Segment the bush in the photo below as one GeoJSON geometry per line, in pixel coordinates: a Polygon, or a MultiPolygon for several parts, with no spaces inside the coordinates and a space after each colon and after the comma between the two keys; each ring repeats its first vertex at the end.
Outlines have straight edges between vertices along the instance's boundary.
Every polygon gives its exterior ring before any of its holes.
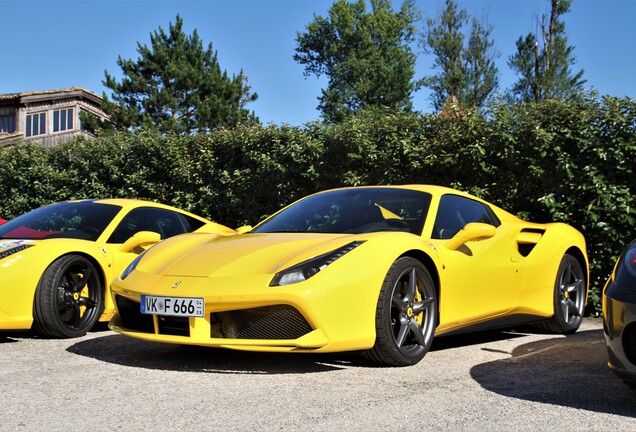
{"type": "Polygon", "coordinates": [[[607,97],[601,99],[591,96],[575,102],[550,101],[540,104],[522,104],[511,107],[501,105],[493,107],[489,129],[490,141],[488,159],[495,164],[494,182],[484,184],[506,209],[537,222],[562,221],[571,224],[584,233],[587,242],[591,271],[591,305],[596,312],[600,312],[601,290],[612,269],[617,256],[632,235],[636,216],[634,196],[636,191],[636,105],[633,100],[607,97]]]}
{"type": "Polygon", "coordinates": [[[303,196],[324,189],[350,185],[423,183],[446,185],[476,194],[526,219],[539,222],[562,221],[577,227],[586,236],[591,266],[591,310],[600,311],[600,292],[617,256],[631,235],[635,221],[634,194],[636,187],[636,105],[632,99],[590,95],[574,102],[552,101],[536,104],[493,104],[486,113],[471,111],[449,116],[364,112],[336,126],[317,122],[300,127],[268,125],[221,130],[189,137],[165,136],[152,133],[110,133],[95,140],[78,139],[50,149],[24,144],[0,153],[0,217],[11,218],[36,207],[60,200],[101,197],[124,197],[148,199],[171,204],[234,227],[244,224],[253,224],[287,204],[303,196]]]}

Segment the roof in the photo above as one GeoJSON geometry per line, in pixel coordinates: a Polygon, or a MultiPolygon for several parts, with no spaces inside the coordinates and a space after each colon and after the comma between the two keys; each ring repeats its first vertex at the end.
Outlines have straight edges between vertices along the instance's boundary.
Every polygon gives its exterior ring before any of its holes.
{"type": "Polygon", "coordinates": [[[91,100],[95,103],[101,104],[102,98],[101,96],[82,87],[72,87],[61,89],[25,92],[4,94],[0,94],[0,104],[24,102],[33,102],[41,100],[47,100],[68,97],[79,97],[91,100]]]}

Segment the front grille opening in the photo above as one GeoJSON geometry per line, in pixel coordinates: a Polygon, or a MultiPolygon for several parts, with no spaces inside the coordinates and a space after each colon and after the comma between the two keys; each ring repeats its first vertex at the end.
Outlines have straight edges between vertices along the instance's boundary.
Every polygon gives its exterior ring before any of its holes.
{"type": "Polygon", "coordinates": [[[140,309],[140,303],[119,295],[115,297],[118,311],[124,327],[128,329],[146,333],[154,333],[154,327],[152,315],[141,314],[140,309]]]}
{"type": "Polygon", "coordinates": [[[189,319],[186,317],[158,316],[158,320],[159,334],[179,336],[183,336],[190,337],[189,319]]]}
{"type": "Polygon", "coordinates": [[[257,339],[262,340],[266,339],[289,340],[297,339],[312,331],[311,327],[299,311],[288,305],[274,305],[270,306],[216,313],[211,314],[211,337],[216,338],[241,339],[257,339]]]}

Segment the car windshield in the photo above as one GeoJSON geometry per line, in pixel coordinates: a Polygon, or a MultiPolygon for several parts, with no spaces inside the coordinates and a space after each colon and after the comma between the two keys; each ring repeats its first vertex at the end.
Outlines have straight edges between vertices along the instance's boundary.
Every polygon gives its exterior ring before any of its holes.
{"type": "Polygon", "coordinates": [[[83,201],[79,202],[61,202],[36,209],[11,220],[0,226],[0,239],[35,239],[58,238],[74,238],[95,241],[116,215],[120,211],[121,207],[114,205],[97,203],[92,201],[83,201]]]}
{"type": "Polygon", "coordinates": [[[353,188],[325,192],[311,196],[301,200],[258,225],[252,232],[257,233],[288,232],[343,233],[362,233],[382,231],[402,231],[420,235],[422,230],[431,199],[430,194],[418,191],[394,188],[353,188]]]}

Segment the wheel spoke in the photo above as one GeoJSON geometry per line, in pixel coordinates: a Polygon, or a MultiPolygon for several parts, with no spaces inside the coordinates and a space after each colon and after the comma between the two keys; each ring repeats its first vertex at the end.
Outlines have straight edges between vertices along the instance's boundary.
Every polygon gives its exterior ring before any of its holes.
{"type": "MultiPolygon", "coordinates": [[[[79,292],[83,290],[86,286],[90,277],[92,272],[91,267],[88,267],[82,271],[83,275],[81,279],[80,278],[74,286],[74,288],[75,292],[79,292]]],[[[74,277],[77,278],[77,276],[74,277]]]]}
{"type": "Polygon", "coordinates": [[[64,278],[66,281],[66,283],[62,285],[64,286],[65,290],[69,290],[73,291],[76,285],[79,281],[78,275],[73,272],[67,272],[64,274],[64,278]]]}
{"type": "Polygon", "coordinates": [[[398,347],[402,347],[403,345],[409,330],[409,321],[407,318],[401,317],[400,318],[398,322],[399,328],[398,334],[396,337],[396,343],[398,347]]]}
{"type": "Polygon", "coordinates": [[[73,305],[74,301],[66,299],[64,301],[58,304],[58,310],[60,315],[64,315],[65,314],[74,307],[73,305]]]}
{"type": "Polygon", "coordinates": [[[408,281],[407,290],[405,294],[405,300],[408,302],[412,302],[414,299],[416,294],[417,284],[416,271],[413,267],[413,269],[411,269],[408,275],[408,281]]]}
{"type": "Polygon", "coordinates": [[[75,302],[73,305],[73,326],[77,328],[79,327],[81,318],[81,314],[79,305],[80,304],[75,302]]]}
{"type": "Polygon", "coordinates": [[[565,279],[568,283],[574,279],[573,268],[571,264],[569,266],[568,264],[565,274],[565,279]]]}
{"type": "Polygon", "coordinates": [[[406,317],[401,317],[399,321],[399,329],[398,334],[396,337],[396,345],[399,347],[403,347],[406,340],[410,333],[412,334],[416,341],[418,345],[424,345],[425,343],[424,337],[422,329],[418,323],[414,319],[406,317]]]}
{"type": "Polygon", "coordinates": [[[418,323],[413,319],[411,319],[409,325],[409,329],[415,338],[418,344],[422,346],[425,344],[424,336],[422,330],[422,329],[418,323]]]}
{"type": "Polygon", "coordinates": [[[80,297],[78,301],[78,302],[80,306],[84,306],[88,308],[93,308],[97,306],[97,303],[93,300],[87,297],[80,297]]]}
{"type": "Polygon", "coordinates": [[[580,317],[581,315],[579,309],[574,302],[570,299],[562,299],[561,304],[564,318],[567,322],[571,316],[575,316],[580,317]]]}
{"type": "Polygon", "coordinates": [[[576,279],[567,287],[567,291],[570,293],[577,293],[581,292],[584,285],[584,281],[581,279],[576,279]]]}
{"type": "Polygon", "coordinates": [[[407,306],[407,303],[400,293],[399,290],[396,290],[392,298],[392,302],[393,306],[397,308],[400,313],[406,310],[407,306]]]}
{"type": "Polygon", "coordinates": [[[426,298],[421,301],[422,302],[417,302],[413,304],[413,314],[416,315],[427,310],[433,303],[434,302],[433,298],[426,298]]]}

